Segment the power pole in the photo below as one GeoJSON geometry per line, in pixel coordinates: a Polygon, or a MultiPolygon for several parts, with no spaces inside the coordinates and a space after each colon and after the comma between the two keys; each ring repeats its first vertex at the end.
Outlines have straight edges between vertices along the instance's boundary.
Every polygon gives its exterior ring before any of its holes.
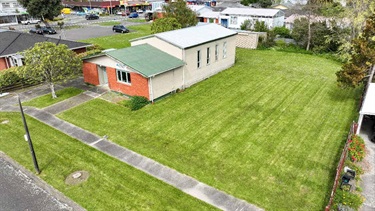
{"type": "Polygon", "coordinates": [[[18,99],[18,101],[20,109],[23,122],[24,127],[26,134],[25,133],[25,138],[28,141],[30,150],[34,165],[35,171],[36,169],[37,174],[40,174],[40,172],[37,160],[33,146],[31,138],[29,132],[25,117],[21,103],[19,95],[17,93],[18,99]]]}

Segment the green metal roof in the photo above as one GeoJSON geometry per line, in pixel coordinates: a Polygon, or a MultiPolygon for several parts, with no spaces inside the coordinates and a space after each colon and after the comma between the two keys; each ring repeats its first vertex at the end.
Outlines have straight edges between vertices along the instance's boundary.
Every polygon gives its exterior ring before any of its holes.
{"type": "Polygon", "coordinates": [[[106,52],[108,56],[130,67],[144,76],[148,78],[152,76],[160,74],[185,65],[183,61],[160,50],[148,44],[139,45],[130,47],[117,50],[106,52]]]}

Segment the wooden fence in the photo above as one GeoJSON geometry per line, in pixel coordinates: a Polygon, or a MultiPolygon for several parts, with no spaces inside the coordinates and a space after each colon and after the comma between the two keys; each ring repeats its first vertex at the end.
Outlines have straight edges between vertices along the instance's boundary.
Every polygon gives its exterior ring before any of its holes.
{"type": "Polygon", "coordinates": [[[337,189],[340,181],[341,172],[345,162],[346,156],[347,158],[347,153],[349,145],[349,140],[351,140],[352,135],[354,135],[356,131],[357,127],[357,123],[353,122],[350,129],[348,136],[346,141],[336,170],[336,174],[333,187],[331,192],[330,199],[327,206],[325,207],[325,211],[329,211],[330,210],[333,203],[333,200],[337,189]]]}

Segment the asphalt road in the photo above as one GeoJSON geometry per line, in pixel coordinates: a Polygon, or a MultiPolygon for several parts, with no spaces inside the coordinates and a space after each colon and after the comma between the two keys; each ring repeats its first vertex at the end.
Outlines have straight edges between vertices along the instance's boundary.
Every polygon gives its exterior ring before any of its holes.
{"type": "MultiPolygon", "coordinates": [[[[72,40],[74,41],[103,36],[106,36],[114,34],[112,30],[112,26],[101,26],[97,23],[115,21],[120,23],[126,26],[141,24],[146,24],[143,22],[129,22],[127,17],[119,16],[111,15],[113,16],[107,16],[101,17],[97,20],[86,20],[84,16],[70,15],[66,15],[64,20],[64,26],[65,30],[61,31],[55,22],[50,25],[57,30],[57,34],[51,35],[45,34],[44,36],[48,37],[59,38],[68,40],[72,40]]],[[[15,28],[15,30],[27,33],[30,29],[35,27],[35,24],[25,25],[18,24],[11,27],[15,28]]],[[[138,19],[142,19],[144,18],[141,14],[138,19]]],[[[8,29],[8,27],[1,27],[4,29],[8,29]]],[[[43,25],[43,23],[40,24],[43,25]]]]}
{"type": "Polygon", "coordinates": [[[74,204],[60,193],[59,193],[30,173],[25,170],[13,161],[0,152],[0,210],[13,211],[25,210],[32,211],[71,210],[83,210],[75,204],[74,204]]]}

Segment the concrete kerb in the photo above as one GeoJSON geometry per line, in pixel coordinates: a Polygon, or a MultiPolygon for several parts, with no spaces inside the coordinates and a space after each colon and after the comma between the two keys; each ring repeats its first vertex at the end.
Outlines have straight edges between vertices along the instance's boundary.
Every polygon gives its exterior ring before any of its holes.
{"type": "Polygon", "coordinates": [[[79,211],[83,211],[87,209],[85,209],[57,190],[52,187],[44,181],[39,178],[12,159],[0,150],[0,157],[4,160],[9,163],[24,174],[33,181],[36,185],[40,187],[49,193],[54,197],[60,202],[66,205],[72,209],[72,210],[79,211]]]}

